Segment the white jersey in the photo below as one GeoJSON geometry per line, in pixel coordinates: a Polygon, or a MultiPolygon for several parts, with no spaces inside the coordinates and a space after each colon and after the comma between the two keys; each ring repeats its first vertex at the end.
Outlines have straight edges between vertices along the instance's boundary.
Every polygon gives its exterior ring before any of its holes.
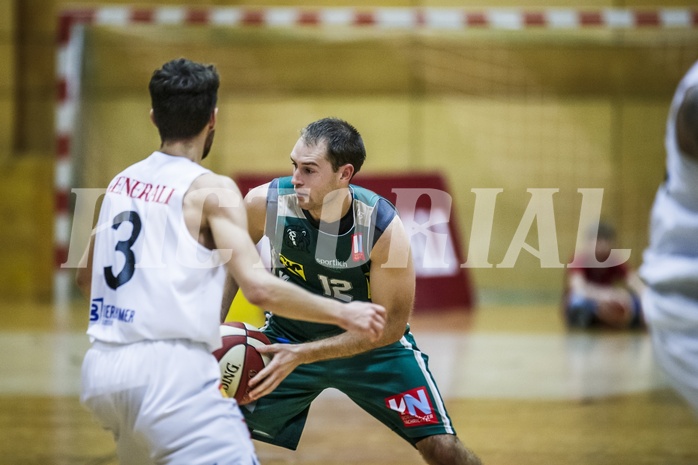
{"type": "Polygon", "coordinates": [[[212,350],[220,346],[219,323],[223,287],[226,273],[218,252],[206,249],[187,231],[182,210],[183,197],[196,177],[211,171],[188,159],[155,152],[147,158],[129,167],[113,179],[107,189],[100,212],[95,240],[92,280],[90,320],[87,332],[91,339],[110,343],[123,344],[149,340],[184,339],[204,343],[212,350]]]}
{"type": "Polygon", "coordinates": [[[698,328],[698,162],[682,154],[676,139],[676,117],[687,89],[698,84],[698,63],[696,63],[682,79],[674,96],[667,121],[665,146],[667,155],[667,178],[657,193],[651,215],[650,244],[644,253],[640,275],[649,288],[645,292],[645,313],[649,323],[666,328],[698,328]]]}

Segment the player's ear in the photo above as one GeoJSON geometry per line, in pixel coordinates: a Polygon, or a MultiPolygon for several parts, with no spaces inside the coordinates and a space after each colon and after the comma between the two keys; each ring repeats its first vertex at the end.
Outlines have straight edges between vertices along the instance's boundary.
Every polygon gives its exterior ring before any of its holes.
{"type": "Polygon", "coordinates": [[[218,107],[216,107],[212,113],[209,122],[209,128],[212,129],[216,126],[215,125],[217,118],[218,111],[218,107]]]}
{"type": "Polygon", "coordinates": [[[354,168],[352,164],[345,164],[339,168],[340,174],[340,180],[349,182],[353,176],[354,172],[354,168]]]}
{"type": "Polygon", "coordinates": [[[150,111],[149,116],[152,123],[154,125],[157,127],[157,124],[155,120],[154,113],[153,109],[151,107],[150,111]]]}

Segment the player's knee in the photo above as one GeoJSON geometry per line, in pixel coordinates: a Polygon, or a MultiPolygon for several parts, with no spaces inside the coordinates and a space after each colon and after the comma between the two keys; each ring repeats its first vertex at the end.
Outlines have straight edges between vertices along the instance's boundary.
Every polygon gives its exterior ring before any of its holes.
{"type": "Polygon", "coordinates": [[[428,437],[423,439],[416,444],[417,449],[425,460],[429,465],[482,465],[481,461],[474,453],[464,446],[457,436],[448,434],[442,434],[428,437]]]}

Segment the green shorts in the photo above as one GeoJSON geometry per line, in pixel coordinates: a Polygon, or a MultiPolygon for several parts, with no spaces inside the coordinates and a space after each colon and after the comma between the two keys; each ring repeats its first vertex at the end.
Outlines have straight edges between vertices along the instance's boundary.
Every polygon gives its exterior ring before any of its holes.
{"type": "MultiPolygon", "coordinates": [[[[290,449],[296,449],[304,427],[311,403],[324,389],[334,388],[342,392],[363,409],[414,446],[420,440],[428,436],[443,434],[456,434],[432,375],[428,368],[428,356],[419,351],[408,327],[403,337],[396,343],[351,357],[324,361],[298,366],[272,393],[241,409],[254,439],[290,449]]],[[[272,342],[277,341],[277,336],[267,328],[265,332],[272,342]]]]}

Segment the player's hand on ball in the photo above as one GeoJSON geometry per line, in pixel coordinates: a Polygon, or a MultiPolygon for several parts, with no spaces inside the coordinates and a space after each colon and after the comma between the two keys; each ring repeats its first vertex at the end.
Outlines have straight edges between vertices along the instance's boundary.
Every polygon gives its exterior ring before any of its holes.
{"type": "Polygon", "coordinates": [[[250,380],[249,385],[250,390],[242,400],[241,404],[243,405],[258,399],[272,392],[301,362],[297,346],[293,344],[272,344],[257,348],[258,352],[267,357],[271,357],[271,361],[258,373],[250,380]]]}
{"type": "Polygon", "coordinates": [[[386,311],[383,306],[369,302],[355,301],[342,305],[343,309],[342,320],[345,322],[341,326],[348,331],[355,332],[363,335],[373,342],[377,341],[382,337],[384,328],[386,323],[386,311]]]}
{"type": "Polygon", "coordinates": [[[224,394],[241,402],[250,388],[249,381],[269,363],[269,358],[256,350],[271,343],[266,335],[252,325],[241,322],[228,322],[220,325],[221,347],[212,353],[218,362],[221,376],[221,389],[224,394]]]}

